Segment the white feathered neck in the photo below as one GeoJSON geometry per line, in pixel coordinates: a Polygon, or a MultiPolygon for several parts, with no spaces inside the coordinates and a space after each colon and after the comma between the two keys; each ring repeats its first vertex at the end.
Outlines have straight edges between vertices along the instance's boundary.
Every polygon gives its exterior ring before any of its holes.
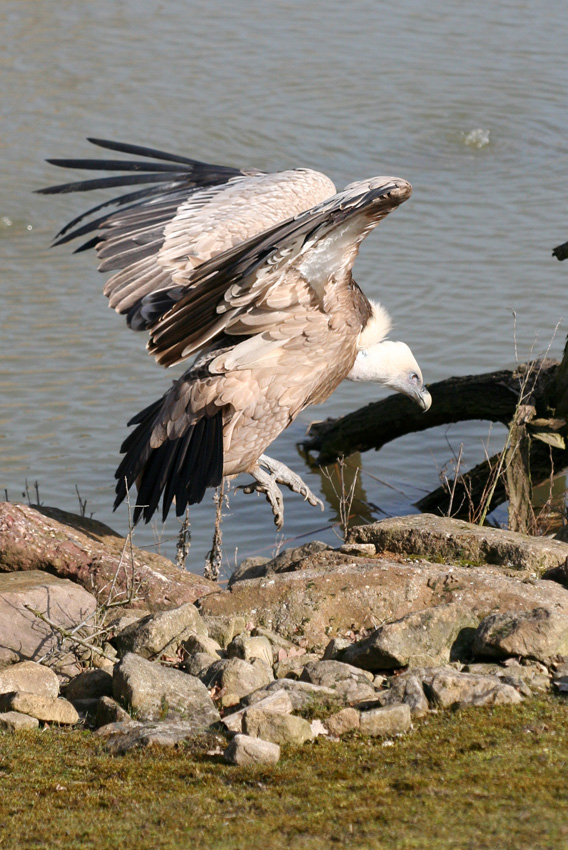
{"type": "Polygon", "coordinates": [[[380,303],[371,301],[372,314],[359,335],[358,346],[359,350],[367,349],[385,339],[391,329],[392,323],[391,319],[387,311],[380,303]]]}

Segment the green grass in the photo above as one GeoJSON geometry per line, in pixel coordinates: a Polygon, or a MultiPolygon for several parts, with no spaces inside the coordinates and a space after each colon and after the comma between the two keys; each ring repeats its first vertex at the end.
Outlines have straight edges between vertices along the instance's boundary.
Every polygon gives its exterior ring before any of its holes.
{"type": "Polygon", "coordinates": [[[299,749],[287,749],[276,767],[240,768],[223,764],[219,757],[205,755],[203,745],[167,750],[134,751],[118,758],[107,755],[102,742],[88,733],[52,730],[0,735],[0,848],[98,848],[192,850],[268,850],[350,848],[354,850],[447,850],[539,850],[568,848],[568,700],[541,696],[516,706],[441,712],[417,723],[413,732],[385,747],[380,739],[356,737],[338,743],[320,739],[299,749]]]}

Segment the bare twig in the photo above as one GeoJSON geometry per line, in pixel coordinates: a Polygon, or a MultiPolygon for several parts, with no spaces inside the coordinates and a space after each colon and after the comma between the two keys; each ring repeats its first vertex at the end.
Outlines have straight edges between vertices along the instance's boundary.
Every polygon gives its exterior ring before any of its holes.
{"type": "Polygon", "coordinates": [[[185,570],[186,568],[186,562],[191,546],[191,529],[189,517],[189,506],[186,510],[185,516],[182,522],[178,536],[176,550],[176,556],[175,563],[180,569],[185,570]]]}
{"type": "Polygon", "coordinates": [[[354,475],[349,490],[346,489],[345,472],[347,465],[342,455],[333,466],[337,473],[338,485],[337,487],[332,475],[327,468],[323,467],[321,469],[323,475],[330,483],[334,493],[338,501],[339,523],[341,530],[341,536],[334,531],[340,539],[346,540],[351,517],[351,511],[355,494],[357,480],[359,469],[353,468],[354,475]]]}
{"type": "Polygon", "coordinates": [[[225,478],[221,483],[215,492],[214,501],[216,508],[216,514],[212,547],[207,555],[204,570],[204,577],[210,580],[214,581],[218,580],[222,562],[222,534],[221,525],[223,516],[222,512],[224,497],[224,492],[225,478]]]}
{"type": "Polygon", "coordinates": [[[87,499],[83,499],[81,498],[78,486],[75,483],[75,489],[79,504],[80,514],[81,518],[86,516],[86,511],[87,499]]]}
{"type": "MultiPolygon", "coordinates": [[[[59,635],[63,642],[67,640],[70,644],[70,651],[77,656],[76,647],[81,647],[112,662],[116,660],[93,642],[94,638],[99,637],[100,632],[86,639],[81,637],[77,633],[78,630],[85,627],[90,619],[95,616],[95,612],[80,624],[71,630],[67,629],[56,623],[43,612],[33,608],[30,604],[24,603],[22,606],[48,625],[59,635]]],[[[40,661],[47,659],[51,653],[46,653],[40,661]]]]}

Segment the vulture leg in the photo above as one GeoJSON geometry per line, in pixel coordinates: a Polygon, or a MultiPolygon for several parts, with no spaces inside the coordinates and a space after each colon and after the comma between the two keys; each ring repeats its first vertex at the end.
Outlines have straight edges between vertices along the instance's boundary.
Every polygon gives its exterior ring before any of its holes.
{"type": "Polygon", "coordinates": [[[258,465],[251,473],[256,480],[255,484],[246,485],[242,487],[243,493],[251,493],[256,490],[257,492],[264,493],[272,508],[276,527],[280,529],[283,524],[283,511],[284,507],[282,493],[277,485],[282,483],[301,496],[314,506],[319,506],[324,511],[324,506],[320,499],[312,493],[310,489],[301,478],[284,464],[263,454],[258,459],[258,465]]]}

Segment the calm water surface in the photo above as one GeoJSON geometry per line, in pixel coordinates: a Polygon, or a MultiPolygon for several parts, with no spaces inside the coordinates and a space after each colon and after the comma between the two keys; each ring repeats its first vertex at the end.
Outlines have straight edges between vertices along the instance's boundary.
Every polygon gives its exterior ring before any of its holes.
{"type": "MultiPolygon", "coordinates": [[[[105,0],[92,3],[3,0],[0,27],[3,47],[0,218],[0,492],[15,500],[37,480],[42,502],[76,511],[76,485],[90,513],[124,533],[128,525],[125,507],[112,515],[113,477],[128,418],[163,392],[172,379],[145,354],[143,336],[132,334],[106,304],[94,256],[48,247],[55,230],[85,207],[82,196],[40,197],[32,190],[69,177],[44,163],[45,157],[91,155],[84,137],[95,136],[151,145],[209,161],[273,170],[303,165],[324,170],[339,185],[378,174],[395,174],[413,182],[414,196],[367,239],[355,266],[355,276],[369,296],[381,299],[395,318],[395,334],[412,346],[427,381],[511,366],[518,359],[546,350],[565,311],[568,268],[549,257],[551,248],[568,237],[568,19],[543,0],[497,3],[406,0],[399,2],[240,2],[105,0]]],[[[463,441],[467,464],[481,460],[489,433],[486,423],[468,424],[407,437],[362,459],[360,512],[369,517],[409,510],[413,500],[437,485],[439,471],[463,441]]],[[[234,494],[223,529],[227,571],[246,554],[271,552],[278,544],[268,506],[256,497],[234,494]]],[[[317,493],[330,489],[317,473],[309,473],[295,447],[311,420],[337,415],[380,396],[375,387],[345,383],[324,406],[307,410],[271,449],[271,453],[304,475],[317,493]]],[[[323,515],[286,492],[286,539],[314,536],[331,540],[335,511],[330,501],[323,515]]],[[[193,544],[189,567],[199,573],[209,546],[213,510],[210,501],[192,510],[193,544]]],[[[141,527],[135,535],[138,545],[158,544],[170,556],[178,524],[172,517],[165,526],[141,527]]],[[[559,357],[566,329],[560,326],[550,352],[559,357]]],[[[495,429],[489,443],[498,447],[501,434],[495,429]]]]}

